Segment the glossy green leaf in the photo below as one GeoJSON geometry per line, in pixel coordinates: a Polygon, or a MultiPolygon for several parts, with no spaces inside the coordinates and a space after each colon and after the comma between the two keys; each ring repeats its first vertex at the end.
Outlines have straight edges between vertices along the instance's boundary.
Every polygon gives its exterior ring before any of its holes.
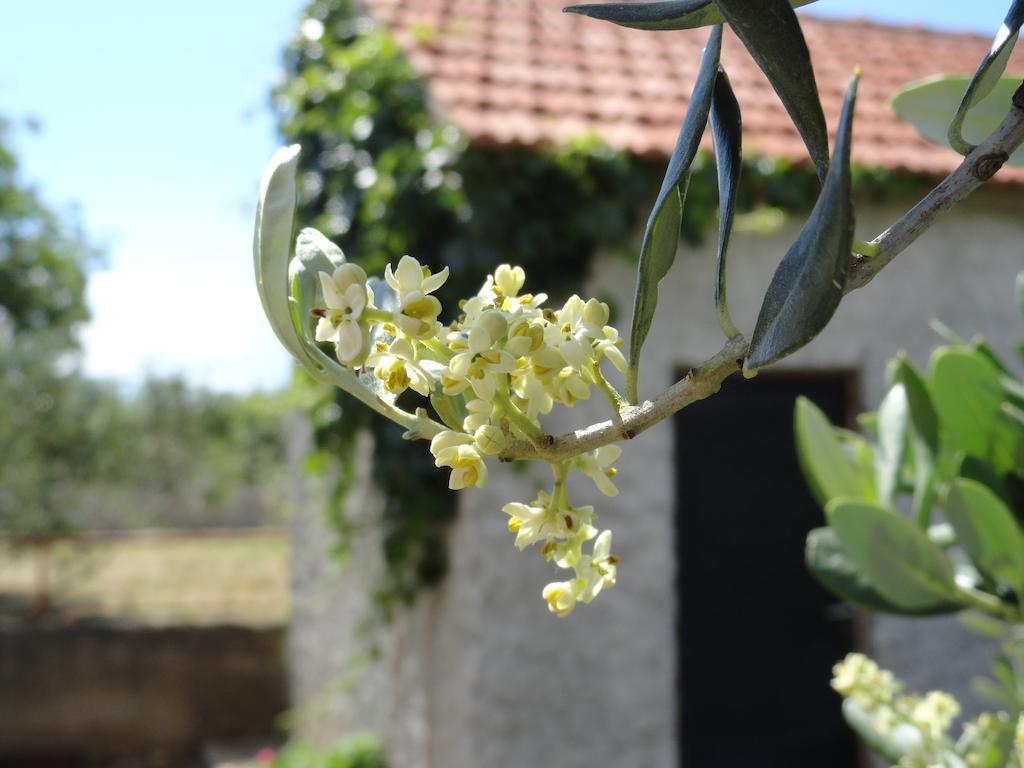
{"type": "Polygon", "coordinates": [[[835,532],[830,528],[816,528],[808,534],[805,553],[806,563],[812,575],[827,589],[847,602],[874,611],[902,615],[935,615],[959,611],[962,607],[952,602],[937,602],[922,610],[909,610],[897,605],[884,597],[859,573],[853,563],[842,550],[835,532]]]}
{"type": "Polygon", "coordinates": [[[288,297],[288,267],[292,251],[292,236],[296,198],[296,186],[295,177],[300,146],[294,145],[277,150],[268,164],[261,181],[257,205],[254,238],[254,266],[257,288],[264,311],[278,339],[293,356],[300,359],[304,357],[301,342],[293,326],[288,297]]]}
{"type": "Polygon", "coordinates": [[[787,0],[716,0],[716,4],[734,31],[746,47],[777,93],[803,139],[820,178],[825,179],[829,163],[829,144],[825,121],[809,53],[797,16],[787,0]]]}
{"type": "Polygon", "coordinates": [[[827,515],[831,526],[835,531],[842,549],[861,575],[885,598],[901,608],[911,610],[932,610],[956,600],[957,595],[952,564],[943,551],[909,520],[894,512],[859,500],[835,499],[827,506],[827,515]]]}
{"type": "Polygon", "coordinates": [[[835,156],[817,203],[798,237],[779,265],[768,288],[754,329],[744,370],[748,372],[778,360],[803,346],[821,331],[832,317],[842,297],[848,272],[854,231],[854,218],[851,194],[850,144],[858,75],[854,75],[847,91],[835,146],[835,156]]]}
{"type": "Polygon", "coordinates": [[[904,387],[908,408],[908,435],[914,463],[914,495],[913,504],[915,516],[922,525],[927,525],[931,506],[934,498],[934,484],[939,448],[939,427],[938,418],[928,388],[920,375],[902,354],[896,360],[893,379],[904,387]]]}
{"type": "MultiPolygon", "coordinates": [[[[714,3],[709,0],[663,0],[657,2],[606,3],[584,4],[575,5],[564,8],[564,12],[573,13],[611,22],[629,28],[655,31],[689,29],[723,23],[725,19],[714,3]]],[[[789,0],[792,7],[798,7],[812,3],[817,0],[789,0]]]]}
{"type": "Polygon", "coordinates": [[[891,506],[897,489],[906,451],[909,416],[909,404],[906,389],[902,383],[896,382],[890,388],[879,407],[878,418],[879,441],[876,453],[876,480],[879,502],[886,506],[891,506]]]}
{"type": "Polygon", "coordinates": [[[975,146],[964,138],[963,132],[964,124],[969,113],[975,105],[992,92],[1004,72],[1018,37],[1020,28],[1024,20],[1024,0],[1014,0],[994,40],[990,51],[985,55],[966,88],[948,129],[949,144],[957,151],[966,155],[975,146]]]}
{"type": "Polygon", "coordinates": [[[727,252],[734,219],[742,152],[742,122],[740,108],[726,73],[720,66],[715,83],[710,113],[710,118],[717,170],[719,194],[719,238],[716,271],[715,303],[719,326],[729,339],[739,334],[728,309],[727,286],[727,252]]]}
{"type": "Polygon", "coordinates": [[[794,423],[798,459],[813,495],[823,508],[834,497],[853,497],[874,501],[875,492],[870,460],[865,465],[852,458],[837,435],[837,430],[833,427],[820,409],[805,397],[798,397],[795,408],[794,423]]]}
{"type": "Polygon", "coordinates": [[[640,353],[649,332],[658,300],[658,285],[673,264],[678,247],[683,204],[691,166],[708,121],[721,48],[722,26],[715,26],[710,34],[690,100],[662,186],[647,223],[639,260],[631,330],[629,367],[627,371],[627,398],[635,403],[638,397],[638,376],[640,353]]]}
{"type": "Polygon", "coordinates": [[[930,364],[931,389],[936,410],[943,428],[953,449],[990,461],[999,473],[1014,469],[1020,434],[1003,415],[1001,407],[1004,399],[997,369],[983,356],[976,351],[963,347],[944,347],[936,351],[930,364]]]}
{"type": "Polygon", "coordinates": [[[958,540],[979,571],[1012,587],[1018,595],[1024,596],[1024,537],[1012,513],[996,494],[980,483],[964,479],[957,479],[953,483],[948,495],[944,509],[947,518],[956,531],[958,540]]]}
{"type": "MultiPolygon", "coordinates": [[[[924,138],[941,146],[951,147],[948,132],[950,116],[953,115],[969,81],[967,77],[939,75],[910,84],[901,89],[891,100],[890,104],[900,117],[913,125],[924,138]]],[[[978,143],[991,134],[1008,114],[1013,94],[1022,81],[1019,77],[1003,77],[995,82],[991,91],[985,97],[978,100],[967,114],[961,131],[965,139],[978,143]]],[[[1024,166],[1024,149],[1019,149],[1010,156],[1009,165],[1024,166]]]]}

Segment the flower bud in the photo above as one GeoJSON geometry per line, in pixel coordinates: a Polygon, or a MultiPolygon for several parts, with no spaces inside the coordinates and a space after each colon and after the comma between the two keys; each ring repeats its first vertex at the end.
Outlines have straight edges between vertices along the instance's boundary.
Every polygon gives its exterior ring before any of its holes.
{"type": "Polygon", "coordinates": [[[478,428],[474,434],[474,441],[477,448],[482,454],[489,455],[497,455],[504,451],[507,446],[507,438],[504,432],[497,426],[486,424],[478,428]]]}

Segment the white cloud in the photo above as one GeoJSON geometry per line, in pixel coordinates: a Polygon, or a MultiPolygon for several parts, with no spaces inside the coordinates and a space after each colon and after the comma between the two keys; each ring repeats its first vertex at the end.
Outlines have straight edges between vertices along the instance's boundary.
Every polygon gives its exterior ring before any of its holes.
{"type": "Polygon", "coordinates": [[[274,336],[260,306],[252,274],[248,228],[237,226],[223,227],[213,236],[193,229],[159,243],[124,240],[117,244],[111,269],[91,276],[87,293],[94,318],[83,332],[84,368],[89,375],[136,383],[148,375],[182,375],[191,383],[219,390],[243,391],[278,388],[288,383],[291,360],[274,336]]]}

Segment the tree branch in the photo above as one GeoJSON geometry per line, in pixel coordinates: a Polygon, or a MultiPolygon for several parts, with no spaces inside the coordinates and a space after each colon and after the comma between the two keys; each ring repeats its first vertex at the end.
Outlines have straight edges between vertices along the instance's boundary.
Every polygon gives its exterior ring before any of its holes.
{"type": "Polygon", "coordinates": [[[993,177],[1011,155],[1024,141],[1024,83],[1014,93],[1011,110],[997,129],[984,141],[966,156],[958,168],[949,175],[905,215],[870,243],[878,248],[877,255],[870,258],[856,258],[849,273],[846,288],[847,293],[865,285],[897,256],[933,225],[936,219],[993,177]]]}
{"type": "MultiPolygon", "coordinates": [[[[876,252],[869,258],[854,253],[844,292],[849,293],[865,285],[897,256],[933,225],[940,216],[992,178],[1024,140],[1024,82],[1013,95],[1011,110],[995,131],[964,158],[961,164],[900,219],[869,243],[876,252]]],[[[715,393],[727,377],[741,368],[748,349],[747,342],[741,335],[728,341],[719,352],[654,399],[622,409],[618,418],[554,437],[547,436],[535,445],[522,441],[513,442],[499,458],[504,461],[519,459],[539,459],[561,461],[611,443],[630,439],[689,405],[715,393]]]]}
{"type": "Polygon", "coordinates": [[[623,407],[619,418],[594,424],[586,428],[549,439],[536,447],[522,440],[512,444],[500,458],[506,461],[516,459],[544,459],[550,461],[561,461],[614,442],[630,439],[685,407],[717,392],[723,380],[740,369],[747,350],[747,341],[741,336],[737,336],[727,342],[718,353],[652,400],[647,400],[639,405],[623,407]]]}

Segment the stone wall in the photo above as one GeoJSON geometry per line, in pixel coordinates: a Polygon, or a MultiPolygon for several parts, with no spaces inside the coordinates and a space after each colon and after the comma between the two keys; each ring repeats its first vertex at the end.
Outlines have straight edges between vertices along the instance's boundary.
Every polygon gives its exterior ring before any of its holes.
{"type": "MultiPolygon", "coordinates": [[[[499,508],[506,501],[531,499],[535,484],[549,481],[540,466],[525,477],[495,465],[487,489],[462,493],[460,515],[451,535],[452,570],[447,582],[383,633],[382,658],[352,676],[361,645],[353,629],[366,612],[365,589],[377,552],[372,530],[366,532],[351,567],[339,573],[324,554],[327,536],[313,507],[297,521],[295,559],[298,569],[291,661],[295,673],[293,695],[299,703],[314,701],[306,731],[334,739],[347,730],[373,728],[388,735],[396,768],[580,767],[606,763],[621,768],[676,767],[676,628],[673,551],[674,465],[671,425],[663,422],[626,447],[616,480],[622,494],[610,501],[581,484],[573,494],[578,503],[595,503],[622,559],[617,587],[563,621],[548,615],[540,589],[557,574],[532,551],[516,552],[499,508]]],[[[869,286],[847,297],[827,331],[780,367],[791,370],[838,369],[857,372],[859,409],[875,406],[883,393],[885,362],[899,349],[921,366],[939,340],[927,324],[935,316],[966,337],[981,332],[1006,354],[1024,330],[1012,300],[1012,279],[1024,265],[1019,207],[1012,194],[982,193],[931,229],[869,286]]],[[[661,304],[644,352],[640,394],[650,396],[672,382],[679,368],[706,358],[722,344],[712,304],[714,238],[698,249],[684,249],[661,289],[661,304]]],[[[913,622],[877,617],[866,624],[869,650],[919,688],[945,687],[972,703],[966,679],[987,669],[988,648],[946,618],[913,622]]],[[[777,233],[733,237],[729,289],[734,318],[741,328],[751,329],[767,282],[799,226],[795,221],[777,233]]],[[[619,326],[627,325],[634,281],[633,267],[618,258],[602,257],[596,264],[587,292],[612,300],[620,310],[619,326]]],[[[593,399],[550,425],[554,432],[607,417],[606,405],[593,399]]],[[[876,208],[862,212],[857,234],[870,237],[901,214],[900,208],[876,208]]],[[[363,485],[349,500],[350,509],[370,511],[374,493],[363,485]]]]}
{"type": "Polygon", "coordinates": [[[194,753],[210,741],[276,733],[276,719],[287,707],[282,630],[233,627],[138,628],[111,626],[37,627],[20,625],[0,627],[0,765],[58,764],[73,765],[84,761],[126,757],[169,760],[194,753]]]}

